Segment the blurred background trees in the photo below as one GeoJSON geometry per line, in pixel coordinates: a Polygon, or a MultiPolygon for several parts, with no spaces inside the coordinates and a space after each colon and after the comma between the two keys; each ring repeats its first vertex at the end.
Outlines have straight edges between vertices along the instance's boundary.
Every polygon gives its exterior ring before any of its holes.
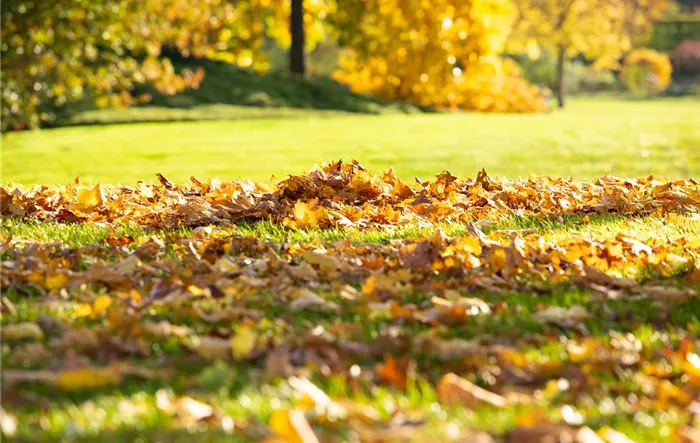
{"type": "MultiPolygon", "coordinates": [[[[36,127],[53,119],[68,104],[86,100],[105,108],[147,103],[155,94],[174,95],[199,86],[213,63],[225,63],[259,76],[283,69],[312,79],[328,75],[354,92],[432,109],[464,109],[501,112],[540,112],[547,109],[548,88],[554,89],[562,107],[567,93],[630,87],[629,75],[621,76],[623,65],[629,73],[630,51],[646,46],[669,54],[679,76],[672,85],[694,85],[698,78],[699,1],[687,0],[365,0],[150,0],[6,0],[2,9],[2,130],[36,127]]],[[[240,77],[230,76],[232,85],[240,77]]],[[[657,75],[653,70],[641,76],[657,75]]]]}

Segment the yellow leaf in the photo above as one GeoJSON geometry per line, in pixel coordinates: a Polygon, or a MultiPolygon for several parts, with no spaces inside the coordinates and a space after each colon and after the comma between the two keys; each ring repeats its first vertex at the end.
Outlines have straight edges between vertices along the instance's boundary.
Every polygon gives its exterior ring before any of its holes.
{"type": "Polygon", "coordinates": [[[91,189],[82,189],[78,191],[77,198],[79,204],[89,207],[94,207],[103,204],[104,198],[99,183],[91,189]]]}
{"type": "Polygon", "coordinates": [[[306,250],[302,255],[303,259],[310,264],[319,266],[320,270],[324,272],[331,272],[342,269],[343,265],[341,261],[337,257],[318,253],[310,250],[306,250]]]}
{"type": "Polygon", "coordinates": [[[231,340],[231,345],[234,359],[239,360],[247,358],[254,351],[257,341],[258,335],[251,327],[245,326],[238,329],[236,334],[231,340]]]}
{"type": "Polygon", "coordinates": [[[86,317],[92,315],[93,311],[92,307],[88,304],[81,304],[76,307],[74,312],[77,317],[86,317]]]}
{"type": "Polygon", "coordinates": [[[43,332],[37,324],[29,322],[23,322],[25,323],[10,324],[3,326],[0,331],[2,339],[10,341],[25,339],[30,338],[36,340],[42,340],[44,336],[43,332]]]}
{"type": "Polygon", "coordinates": [[[51,290],[64,288],[68,282],[68,276],[63,273],[57,273],[53,274],[48,274],[45,279],[45,285],[47,289],[51,290]]]}
{"type": "Polygon", "coordinates": [[[317,437],[308,422],[304,413],[301,409],[297,408],[290,410],[284,408],[274,410],[270,422],[270,427],[274,433],[283,438],[290,443],[318,443],[319,441],[317,437]]]}
{"type": "Polygon", "coordinates": [[[467,251],[475,255],[479,255],[482,250],[480,241],[477,237],[473,237],[465,237],[462,241],[462,245],[465,251],[467,251]]]}
{"type": "Polygon", "coordinates": [[[80,369],[64,371],[59,374],[56,380],[57,386],[65,389],[74,390],[88,388],[100,388],[116,384],[119,380],[119,372],[113,368],[82,368],[80,369]]]}
{"type": "Polygon", "coordinates": [[[97,297],[93,303],[93,311],[94,315],[99,315],[105,311],[111,306],[112,302],[110,298],[105,295],[97,297]]]}

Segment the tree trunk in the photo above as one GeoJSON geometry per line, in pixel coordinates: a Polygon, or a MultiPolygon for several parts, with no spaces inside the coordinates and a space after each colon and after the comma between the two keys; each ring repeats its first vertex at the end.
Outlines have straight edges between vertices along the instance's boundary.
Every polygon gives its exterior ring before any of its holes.
{"type": "Polygon", "coordinates": [[[557,86],[557,90],[558,108],[564,108],[565,104],[565,49],[562,45],[558,50],[557,59],[556,74],[557,86]]]}
{"type": "Polygon", "coordinates": [[[291,36],[290,61],[290,72],[303,76],[305,73],[305,61],[304,48],[305,44],[303,0],[291,0],[290,32],[291,36]]]}

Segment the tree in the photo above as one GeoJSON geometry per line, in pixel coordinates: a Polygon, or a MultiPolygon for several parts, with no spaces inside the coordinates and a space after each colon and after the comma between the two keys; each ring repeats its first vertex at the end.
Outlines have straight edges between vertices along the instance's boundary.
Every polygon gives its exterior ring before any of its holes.
{"type": "Polygon", "coordinates": [[[514,66],[497,57],[503,50],[511,19],[510,2],[505,0],[344,0],[341,8],[327,18],[337,34],[340,45],[349,49],[340,60],[341,69],[334,74],[337,80],[347,84],[356,92],[373,94],[392,100],[401,100],[422,106],[471,109],[502,112],[528,112],[544,110],[544,99],[539,90],[520,78],[514,66]]]}
{"type": "Polygon", "coordinates": [[[546,48],[556,55],[557,96],[560,109],[565,106],[565,63],[566,59],[580,54],[593,61],[599,66],[615,67],[622,54],[630,49],[635,38],[647,31],[654,20],[660,16],[668,5],[668,0],[514,0],[516,15],[511,36],[506,49],[510,52],[536,52],[536,48],[546,48]]]}
{"type": "Polygon", "coordinates": [[[261,70],[266,69],[266,61],[260,49],[266,33],[265,21],[276,11],[269,0],[254,0],[231,2],[216,0],[62,0],[41,1],[5,0],[2,6],[1,18],[2,108],[2,130],[39,126],[42,122],[51,120],[53,111],[64,104],[81,98],[89,92],[100,106],[125,106],[142,99],[131,95],[135,84],[151,81],[159,91],[170,94],[198,84],[204,73],[187,71],[177,73],[169,60],[161,56],[163,45],[173,47],[183,55],[218,59],[261,70]]]}
{"type": "Polygon", "coordinates": [[[290,29],[291,38],[290,57],[290,72],[304,76],[305,72],[305,56],[304,52],[305,48],[304,14],[303,0],[291,0],[290,29]]]}

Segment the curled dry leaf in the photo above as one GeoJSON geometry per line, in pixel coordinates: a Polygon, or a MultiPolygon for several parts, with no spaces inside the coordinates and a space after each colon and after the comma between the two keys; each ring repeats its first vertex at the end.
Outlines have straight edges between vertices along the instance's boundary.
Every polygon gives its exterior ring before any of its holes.
{"type": "Polygon", "coordinates": [[[436,387],[438,398],[442,403],[451,404],[458,404],[468,408],[475,408],[482,405],[488,405],[500,408],[506,407],[508,403],[504,397],[484,389],[453,373],[449,373],[442,377],[436,387]]]}
{"type": "Polygon", "coordinates": [[[86,188],[78,190],[77,197],[77,201],[79,205],[85,208],[93,208],[102,205],[104,201],[104,196],[100,185],[96,184],[93,188],[90,189],[86,188]]]}

